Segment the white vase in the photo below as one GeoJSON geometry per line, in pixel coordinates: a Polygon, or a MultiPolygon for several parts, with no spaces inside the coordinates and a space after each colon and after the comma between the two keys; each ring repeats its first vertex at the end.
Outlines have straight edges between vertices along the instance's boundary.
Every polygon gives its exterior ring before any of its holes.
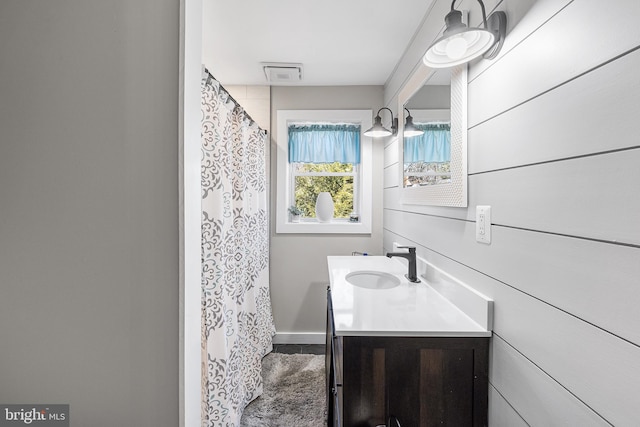
{"type": "Polygon", "coordinates": [[[329,222],[333,219],[334,209],[334,203],[330,193],[326,192],[320,192],[317,197],[316,201],[315,210],[317,221],[323,223],[329,222]]]}

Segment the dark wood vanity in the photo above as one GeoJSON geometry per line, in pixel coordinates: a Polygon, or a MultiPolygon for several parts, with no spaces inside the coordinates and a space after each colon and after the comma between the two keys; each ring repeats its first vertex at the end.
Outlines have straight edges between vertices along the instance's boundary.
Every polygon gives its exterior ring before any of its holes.
{"type": "Polygon", "coordinates": [[[389,417],[395,416],[402,427],[445,426],[461,427],[466,426],[486,426],[488,406],[488,354],[490,337],[392,336],[353,336],[336,334],[332,304],[331,291],[328,289],[328,303],[326,349],[328,427],[356,427],[397,426],[395,422],[388,425],[389,417]]]}

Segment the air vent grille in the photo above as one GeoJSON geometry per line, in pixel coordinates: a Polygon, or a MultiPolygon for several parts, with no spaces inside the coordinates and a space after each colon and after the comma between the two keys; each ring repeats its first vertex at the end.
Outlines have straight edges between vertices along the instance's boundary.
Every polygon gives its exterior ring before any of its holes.
{"type": "Polygon", "coordinates": [[[266,80],[270,83],[281,84],[288,84],[300,82],[303,78],[303,66],[299,63],[262,63],[262,65],[266,80]]]}

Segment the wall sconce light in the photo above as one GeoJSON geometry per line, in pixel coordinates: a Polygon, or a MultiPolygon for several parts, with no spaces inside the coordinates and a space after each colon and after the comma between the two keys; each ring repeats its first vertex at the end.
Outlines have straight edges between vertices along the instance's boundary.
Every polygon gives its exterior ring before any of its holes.
{"type": "Polygon", "coordinates": [[[487,59],[493,59],[499,52],[503,44],[506,33],[506,24],[507,20],[505,12],[500,11],[492,13],[487,20],[484,4],[482,0],[478,0],[481,7],[484,28],[468,27],[462,23],[462,13],[453,8],[456,0],[452,0],[451,10],[445,17],[445,29],[442,36],[431,45],[423,57],[424,64],[432,68],[446,68],[466,63],[482,55],[487,59]]]}
{"type": "Polygon", "coordinates": [[[388,107],[383,107],[379,109],[377,114],[374,120],[374,125],[369,129],[364,132],[365,136],[377,138],[380,137],[385,137],[397,134],[398,126],[398,119],[393,117],[393,113],[388,107]],[[382,125],[380,113],[383,110],[389,110],[392,119],[391,130],[389,130],[382,125]]]}
{"type": "Polygon", "coordinates": [[[416,127],[413,122],[413,118],[411,115],[410,111],[406,108],[403,109],[406,110],[408,114],[406,120],[403,131],[403,136],[406,137],[411,137],[418,136],[424,134],[424,131],[416,127]]]}

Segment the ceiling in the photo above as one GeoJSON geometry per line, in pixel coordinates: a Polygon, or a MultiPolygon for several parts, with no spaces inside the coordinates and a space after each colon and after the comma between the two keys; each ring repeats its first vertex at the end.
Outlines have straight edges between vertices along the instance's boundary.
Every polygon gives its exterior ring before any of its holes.
{"type": "Polygon", "coordinates": [[[296,85],[383,85],[390,76],[434,0],[203,0],[203,63],[216,78],[224,85],[267,85],[261,62],[303,63],[303,80],[296,85]]]}

